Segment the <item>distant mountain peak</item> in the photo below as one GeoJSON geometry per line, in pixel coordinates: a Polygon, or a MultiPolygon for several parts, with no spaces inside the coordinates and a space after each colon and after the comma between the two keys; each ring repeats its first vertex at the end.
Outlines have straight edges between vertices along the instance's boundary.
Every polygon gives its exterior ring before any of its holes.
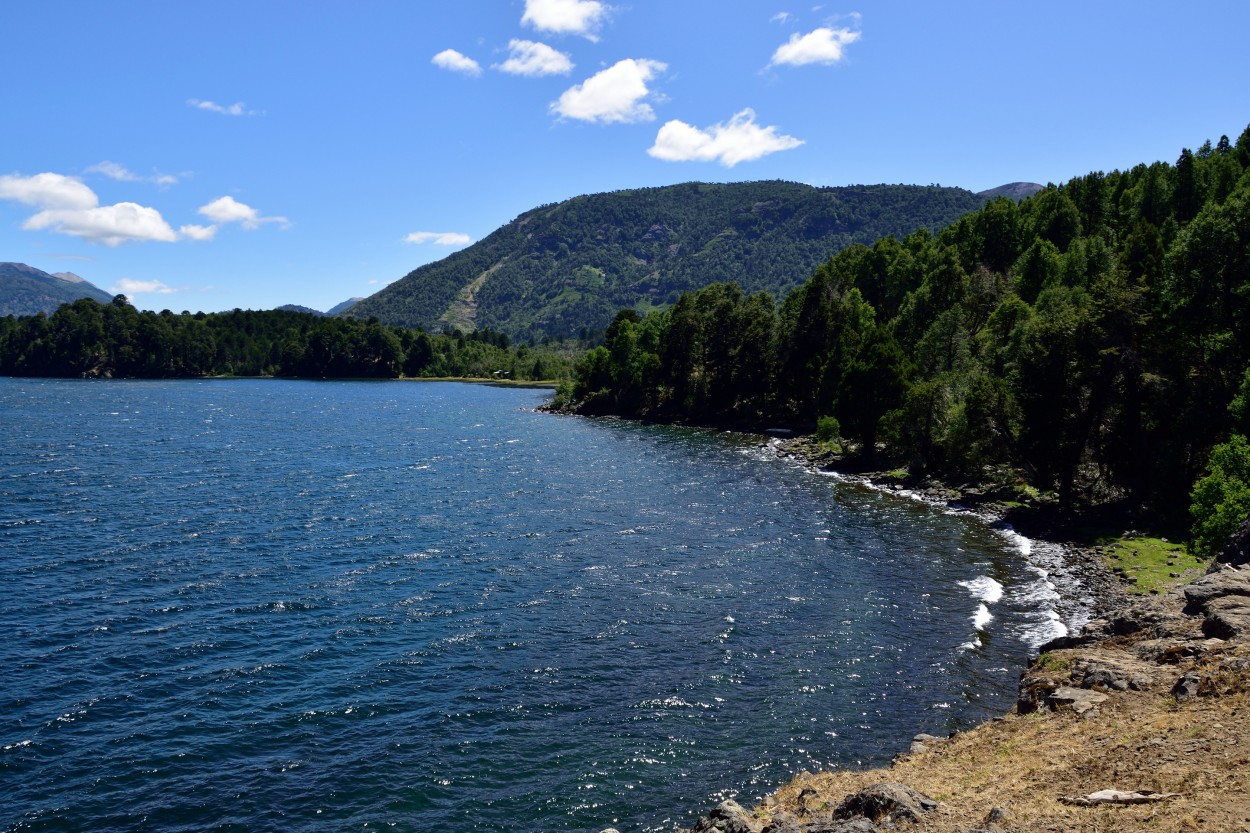
{"type": "Polygon", "coordinates": [[[87,297],[102,303],[109,303],[113,296],[79,276],[68,273],[53,275],[23,263],[3,262],[0,266],[0,315],[33,315],[40,312],[51,315],[60,305],[87,297]]]}
{"type": "Polygon", "coordinates": [[[356,296],[343,301],[327,310],[325,314],[329,316],[334,316],[346,311],[364,299],[364,296],[356,296]]]}
{"type": "Polygon", "coordinates": [[[1044,189],[1043,185],[1031,182],[1013,182],[976,193],[977,196],[988,200],[1005,196],[1018,202],[1044,189]]]}

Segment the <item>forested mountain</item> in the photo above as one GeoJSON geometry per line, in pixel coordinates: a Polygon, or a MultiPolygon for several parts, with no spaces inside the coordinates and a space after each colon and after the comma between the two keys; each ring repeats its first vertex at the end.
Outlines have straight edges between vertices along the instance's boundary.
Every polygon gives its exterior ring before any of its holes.
{"type": "Polygon", "coordinates": [[[285,311],[308,314],[315,316],[321,316],[329,314],[312,308],[295,304],[286,304],[274,308],[280,311],[285,311]]]}
{"type": "Polygon", "coordinates": [[[383,326],[379,322],[327,317],[319,314],[285,310],[183,313],[138,311],[120,295],[104,305],[88,298],[62,305],[51,316],[0,317],[0,376],[171,378],[225,375],[318,378],[470,377],[544,380],[570,377],[574,350],[558,346],[510,348],[507,337],[484,329],[471,334],[429,335],[419,330],[383,326]]]}
{"type": "Polygon", "coordinates": [[[766,290],[778,295],[795,287],[831,255],[853,243],[869,243],[887,234],[903,235],[922,227],[937,230],[984,203],[985,199],[958,188],[887,185],[826,188],[776,181],[727,184],[694,183],[583,196],[529,211],[477,243],[438,262],[422,266],[351,308],[346,314],[356,317],[374,316],[389,324],[451,329],[490,328],[524,340],[600,333],[621,306],[644,311],[674,303],[680,294],[719,281],[734,281],[749,291],[766,290]]]}
{"type": "Polygon", "coordinates": [[[71,273],[50,274],[22,263],[0,262],[0,315],[32,315],[38,312],[51,313],[61,305],[85,296],[106,304],[112,296],[90,283],[71,273]]]}
{"type": "Polygon", "coordinates": [[[1234,145],[1226,138],[1181,153],[1175,164],[1141,164],[1127,171],[1089,173],[1017,203],[1002,197],[935,234],[923,231],[844,249],[777,305],[771,297],[725,283],[683,295],[671,309],[642,316],[630,308],[617,315],[603,345],[588,354],[565,398],[583,412],[738,426],[796,425],[832,438],[844,435],[877,465],[907,465],[915,472],[974,478],[991,466],[1009,466],[1069,507],[1085,500],[1118,500],[1144,512],[1183,517],[1190,490],[1209,460],[1219,486],[1207,490],[1212,507],[1234,494],[1245,504],[1226,513],[1240,522],[1250,502],[1250,416],[1250,127],[1234,145]]]}

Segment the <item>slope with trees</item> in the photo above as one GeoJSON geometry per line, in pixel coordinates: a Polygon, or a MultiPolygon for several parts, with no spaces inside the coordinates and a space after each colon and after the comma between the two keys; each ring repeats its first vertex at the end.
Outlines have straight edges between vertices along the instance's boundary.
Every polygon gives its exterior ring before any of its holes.
{"type": "MultiPolygon", "coordinates": [[[[1250,127],[1234,145],[1227,137],[1181,153],[1176,163],[1141,164],[1127,171],[1097,172],[1045,189],[1020,203],[1000,197],[935,234],[924,230],[842,250],[776,305],[770,297],[723,283],[684,295],[668,310],[642,315],[629,308],[616,315],[603,346],[589,353],[561,399],[582,412],[743,427],[787,425],[845,439],[870,465],[907,465],[914,473],[973,479],[990,467],[1009,465],[1068,508],[1087,501],[1112,501],[1179,520],[1191,489],[1211,458],[1210,478],[1194,497],[1210,505],[1202,517],[1242,518],[1250,508],[1250,447],[1239,439],[1250,431],[1250,127]]],[[[1198,540],[1219,541],[1220,530],[1198,540]]]]}
{"type": "Polygon", "coordinates": [[[748,291],[785,292],[799,284],[819,264],[844,247],[922,228],[936,230],[985,203],[985,198],[959,188],[889,185],[825,188],[775,181],[722,184],[694,183],[583,196],[527,212],[467,249],[422,267],[351,308],[346,315],[429,329],[447,326],[492,328],[521,341],[601,333],[621,306],[644,311],[673,304],[681,294],[717,282],[736,282],[748,291]]]}
{"type": "Polygon", "coordinates": [[[50,274],[22,263],[0,262],[0,315],[32,315],[39,312],[50,314],[62,304],[71,302],[79,298],[87,297],[106,304],[112,296],[89,282],[71,273],[50,274]]]}

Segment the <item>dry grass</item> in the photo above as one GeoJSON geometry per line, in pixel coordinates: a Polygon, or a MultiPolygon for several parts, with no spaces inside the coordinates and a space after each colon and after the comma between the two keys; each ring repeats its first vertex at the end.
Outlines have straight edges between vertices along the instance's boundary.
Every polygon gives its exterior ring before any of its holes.
{"type": "MultiPolygon", "coordinates": [[[[888,770],[802,774],[762,805],[764,814],[783,809],[800,815],[836,805],[843,797],[875,782],[900,781],[940,801],[939,808],[913,828],[916,832],[951,833],[978,827],[992,808],[1001,807],[1010,813],[1002,829],[1022,833],[1094,831],[1237,831],[1250,833],[1250,672],[1221,670],[1218,656],[1209,656],[1199,670],[1204,678],[1204,696],[1178,701],[1169,694],[1170,683],[1153,686],[1151,691],[1115,693],[1092,717],[1080,717],[1071,711],[1009,716],[932,745],[928,751],[902,757],[888,770]],[[1102,789],[1143,790],[1180,793],[1180,797],[1149,805],[1084,808],[1061,804],[1059,797],[1084,795],[1102,789]]],[[[1174,680],[1184,669],[1168,669],[1167,680],[1174,680]]]]}

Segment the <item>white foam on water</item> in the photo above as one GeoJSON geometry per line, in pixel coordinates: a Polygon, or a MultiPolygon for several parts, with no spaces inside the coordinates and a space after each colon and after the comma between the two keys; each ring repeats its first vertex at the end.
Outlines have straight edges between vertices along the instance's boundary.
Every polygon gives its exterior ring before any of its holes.
{"type": "Polygon", "coordinates": [[[992,604],[1001,600],[1004,592],[1004,586],[990,576],[979,576],[971,580],[958,582],[959,585],[971,590],[978,599],[987,604],[992,604]]]}

